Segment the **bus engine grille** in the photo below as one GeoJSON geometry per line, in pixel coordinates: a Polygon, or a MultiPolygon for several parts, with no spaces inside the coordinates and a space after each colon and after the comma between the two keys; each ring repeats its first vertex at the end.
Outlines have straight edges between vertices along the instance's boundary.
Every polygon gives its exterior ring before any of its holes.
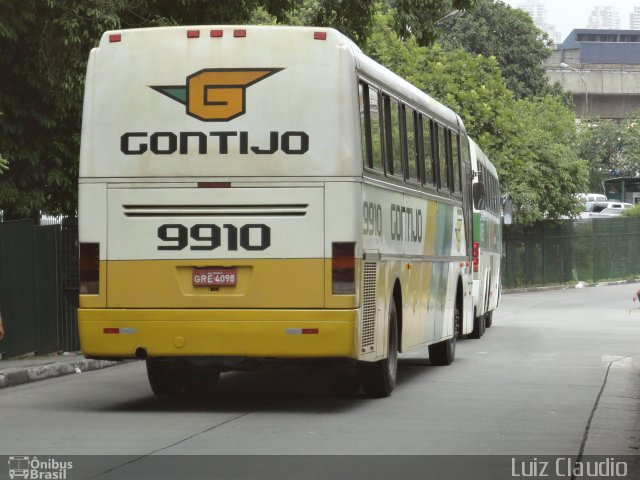
{"type": "Polygon", "coordinates": [[[377,262],[365,262],[363,270],[363,301],[362,318],[361,341],[361,352],[366,353],[373,350],[375,341],[376,302],[377,262]]]}

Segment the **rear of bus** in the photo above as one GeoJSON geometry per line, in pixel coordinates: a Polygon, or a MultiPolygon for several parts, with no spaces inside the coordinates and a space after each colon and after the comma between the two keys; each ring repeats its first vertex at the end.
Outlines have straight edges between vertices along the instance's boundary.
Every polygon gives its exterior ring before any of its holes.
{"type": "Polygon", "coordinates": [[[338,33],[324,28],[225,27],[177,27],[107,32],[89,58],[84,106],[79,186],[79,215],[81,266],[79,324],[82,352],[93,358],[189,359],[197,363],[211,358],[229,370],[253,358],[358,358],[357,333],[361,247],[361,168],[353,43],[338,33]]]}
{"type": "Polygon", "coordinates": [[[481,199],[474,199],[473,222],[473,288],[474,310],[474,327],[471,337],[480,338],[483,334],[486,328],[492,325],[493,311],[497,308],[499,300],[501,280],[502,220],[500,216],[501,210],[501,200],[497,172],[493,165],[475,142],[470,139],[472,169],[478,174],[474,176],[473,184],[482,183],[484,193],[481,199]]]}

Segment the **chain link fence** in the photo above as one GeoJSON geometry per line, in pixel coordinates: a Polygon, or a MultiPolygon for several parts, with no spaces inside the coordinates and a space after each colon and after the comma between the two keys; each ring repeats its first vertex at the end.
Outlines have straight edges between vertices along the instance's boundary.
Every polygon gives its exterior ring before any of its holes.
{"type": "Polygon", "coordinates": [[[512,225],[504,228],[503,271],[503,288],[515,288],[584,282],[589,283],[640,276],[640,217],[620,217],[577,220],[542,221],[530,226],[512,225]]]}

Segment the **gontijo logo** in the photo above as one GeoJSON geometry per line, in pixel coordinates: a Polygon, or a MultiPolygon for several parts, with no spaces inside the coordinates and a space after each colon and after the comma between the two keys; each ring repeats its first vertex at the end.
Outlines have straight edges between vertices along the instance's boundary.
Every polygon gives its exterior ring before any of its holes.
{"type": "Polygon", "coordinates": [[[262,68],[260,69],[203,69],[187,77],[185,86],[152,86],[149,87],[186,106],[186,113],[202,121],[228,121],[244,114],[246,110],[246,88],[282,70],[282,68],[262,68]]]}

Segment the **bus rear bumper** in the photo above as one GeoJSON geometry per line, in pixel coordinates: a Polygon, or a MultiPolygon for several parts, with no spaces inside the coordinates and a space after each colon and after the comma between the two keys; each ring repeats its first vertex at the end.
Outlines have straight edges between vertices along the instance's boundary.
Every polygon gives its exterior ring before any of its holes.
{"type": "Polygon", "coordinates": [[[128,358],[141,358],[140,351],[149,357],[203,357],[306,358],[336,357],[357,359],[357,310],[245,310],[147,309],[78,309],[78,319],[81,349],[87,357],[123,359],[128,358]]]}

